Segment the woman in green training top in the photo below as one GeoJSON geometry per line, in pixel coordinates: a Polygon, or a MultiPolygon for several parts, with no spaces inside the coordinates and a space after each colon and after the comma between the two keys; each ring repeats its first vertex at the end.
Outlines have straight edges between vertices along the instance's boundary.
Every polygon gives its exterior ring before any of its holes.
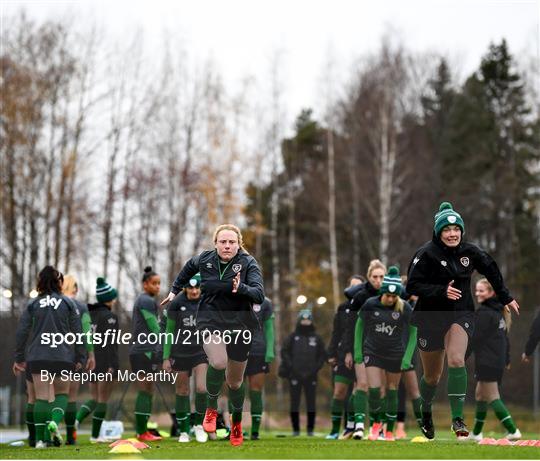
{"type": "Polygon", "coordinates": [[[495,261],[483,250],[476,245],[463,240],[464,230],[464,222],[460,214],[455,211],[450,203],[443,202],[435,216],[432,239],[417,250],[409,266],[407,290],[410,294],[419,296],[413,314],[412,322],[418,329],[418,346],[424,374],[420,382],[422,417],[422,432],[429,439],[434,439],[435,433],[431,411],[432,403],[444,366],[446,357],[448,366],[448,392],[452,416],[452,429],[458,440],[468,440],[469,431],[463,419],[463,407],[467,389],[467,374],[465,366],[465,356],[469,342],[474,330],[474,306],[471,290],[471,276],[475,270],[486,277],[492,286],[502,304],[519,314],[519,306],[505,286],[503,278],[495,261]]]}
{"type": "Polygon", "coordinates": [[[397,416],[398,398],[397,390],[402,370],[410,370],[412,357],[416,344],[416,327],[410,325],[412,309],[408,303],[399,297],[402,287],[398,267],[391,266],[379,290],[379,296],[369,298],[360,309],[358,320],[356,324],[354,353],[356,363],[365,363],[369,389],[369,405],[374,418],[374,422],[370,430],[369,440],[378,440],[382,426],[381,397],[382,373],[386,375],[386,415],[387,427],[385,439],[389,441],[394,441],[393,431],[397,416]],[[403,342],[403,337],[407,329],[409,334],[409,338],[406,348],[403,342]]]}
{"type": "Polygon", "coordinates": [[[46,448],[45,437],[46,425],[56,446],[62,442],[58,427],[64,416],[68,401],[69,381],[62,380],[60,374],[64,371],[73,371],[76,366],[80,368],[85,359],[85,351],[82,345],[71,346],[63,342],[53,347],[53,335],[64,337],[67,333],[81,334],[81,323],[78,309],[71,299],[62,294],[63,275],[52,266],[46,266],[39,272],[37,284],[38,297],[30,300],[20,320],[16,333],[16,341],[15,362],[12,368],[15,374],[23,372],[28,368],[32,375],[36,399],[34,407],[35,443],[36,449],[46,448]],[[48,379],[41,379],[44,373],[48,374],[48,379]],[[30,343],[26,351],[26,343],[30,337],[30,343]],[[49,383],[56,372],[52,385],[49,383]]]}
{"type": "Polygon", "coordinates": [[[92,398],[81,405],[76,418],[77,426],[93,411],[90,443],[106,443],[107,439],[99,437],[102,424],[106,416],[108,401],[112,392],[117,371],[119,367],[118,352],[118,343],[110,340],[105,342],[102,338],[115,337],[116,331],[119,327],[118,317],[113,311],[117,296],[117,290],[110,285],[103,277],[97,277],[96,282],[96,295],[97,303],[89,304],[88,308],[91,321],[91,328],[95,338],[100,338],[101,342],[94,344],[94,351],[96,362],[94,371],[95,375],[91,376],[89,385],[92,398]],[[97,380],[97,375],[111,372],[113,380],[97,380]]]}
{"type": "MultiPolygon", "coordinates": [[[[78,301],[76,297],[78,293],[78,284],[76,279],[73,275],[67,274],[64,277],[62,289],[64,295],[68,296],[76,304],[80,314],[82,331],[85,335],[84,339],[88,357],[86,367],[89,370],[94,370],[95,364],[94,348],[92,343],[90,334],[91,330],[91,320],[87,305],[78,301]]],[[[68,401],[65,416],[65,421],[67,434],[66,445],[74,445],[76,442],[76,424],[77,406],[76,401],[80,385],[80,381],[71,381],[69,390],[68,401]]]]}
{"type": "Polygon", "coordinates": [[[201,344],[197,344],[193,339],[197,331],[195,319],[201,295],[200,285],[201,281],[200,274],[197,274],[191,278],[182,291],[173,300],[163,314],[166,323],[165,330],[167,334],[163,352],[163,369],[168,372],[176,372],[178,376],[176,383],[176,417],[180,433],[178,441],[184,443],[189,441],[191,408],[190,403],[190,378],[193,373],[195,386],[195,412],[194,431],[197,442],[205,443],[209,437],[202,427],[202,423],[206,409],[206,376],[208,365],[208,360],[201,344]]]}
{"type": "Polygon", "coordinates": [[[207,409],[203,423],[203,427],[208,434],[216,432],[217,408],[217,401],[225,379],[229,389],[229,398],[233,409],[230,442],[234,447],[243,444],[243,436],[241,424],[245,391],[243,382],[244,374],[251,345],[253,331],[261,327],[253,311],[253,304],[261,304],[264,300],[264,291],[261,272],[256,260],[243,249],[242,235],[238,227],[231,224],[217,226],[213,238],[215,249],[206,251],[190,259],[183,267],[172,286],[171,291],[161,304],[164,305],[173,300],[182,287],[197,273],[201,273],[202,285],[202,295],[196,320],[198,335],[193,339],[202,343],[209,360],[209,365],[206,379],[207,393],[207,409]]]}
{"type": "MultiPolygon", "coordinates": [[[[159,335],[160,331],[158,320],[159,307],[156,299],[160,290],[160,276],[149,266],[144,269],[142,280],[143,291],[135,300],[133,311],[132,332],[133,342],[129,353],[129,357],[132,373],[142,371],[148,374],[157,372],[161,362],[161,353],[158,341],[148,341],[149,335],[159,335]]],[[[154,435],[147,430],[147,423],[151,414],[154,385],[152,380],[141,379],[137,381],[139,391],[136,398],[135,406],[136,436],[140,441],[149,442],[161,440],[161,437],[154,435]]]]}

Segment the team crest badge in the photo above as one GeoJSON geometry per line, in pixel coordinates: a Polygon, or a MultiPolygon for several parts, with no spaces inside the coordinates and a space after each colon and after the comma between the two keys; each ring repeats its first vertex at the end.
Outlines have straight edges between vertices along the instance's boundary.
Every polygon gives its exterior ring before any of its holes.
{"type": "Polygon", "coordinates": [[[253,311],[258,313],[259,312],[261,311],[261,305],[259,304],[254,304],[253,307],[253,311]]]}
{"type": "Polygon", "coordinates": [[[185,306],[181,306],[180,310],[183,311],[187,310],[186,309],[186,307],[185,306]]]}
{"type": "Polygon", "coordinates": [[[469,258],[467,257],[462,257],[460,260],[461,264],[465,267],[468,267],[470,262],[469,258]]]}
{"type": "Polygon", "coordinates": [[[396,290],[396,286],[394,285],[390,285],[389,288],[388,287],[390,293],[394,293],[396,290]]]}
{"type": "Polygon", "coordinates": [[[448,222],[452,224],[456,222],[457,219],[456,216],[451,216],[453,215],[447,217],[448,221],[448,222]]]}
{"type": "Polygon", "coordinates": [[[234,264],[232,267],[233,271],[236,273],[240,272],[242,268],[242,265],[240,264],[234,264]]]}
{"type": "Polygon", "coordinates": [[[369,361],[370,357],[368,356],[364,356],[364,363],[366,363],[366,365],[369,361]]]}
{"type": "Polygon", "coordinates": [[[398,312],[392,312],[392,317],[395,321],[396,320],[400,317],[400,313],[398,312]]]}
{"type": "Polygon", "coordinates": [[[420,346],[423,348],[425,348],[427,345],[427,340],[423,338],[420,338],[419,341],[420,346]]]}
{"type": "Polygon", "coordinates": [[[374,315],[377,316],[379,316],[380,315],[378,311],[375,311],[374,315]]]}

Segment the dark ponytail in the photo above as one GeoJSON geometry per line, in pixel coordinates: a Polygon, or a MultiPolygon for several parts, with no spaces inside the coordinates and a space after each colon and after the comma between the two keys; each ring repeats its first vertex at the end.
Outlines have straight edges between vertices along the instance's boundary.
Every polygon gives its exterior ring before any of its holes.
{"type": "Polygon", "coordinates": [[[151,266],[148,266],[144,268],[144,273],[142,278],[142,282],[144,283],[154,276],[159,274],[157,274],[155,271],[154,272],[151,266]]]}
{"type": "Polygon", "coordinates": [[[38,274],[37,286],[37,290],[39,295],[56,292],[57,293],[62,293],[63,275],[52,266],[45,266],[38,274]]]}

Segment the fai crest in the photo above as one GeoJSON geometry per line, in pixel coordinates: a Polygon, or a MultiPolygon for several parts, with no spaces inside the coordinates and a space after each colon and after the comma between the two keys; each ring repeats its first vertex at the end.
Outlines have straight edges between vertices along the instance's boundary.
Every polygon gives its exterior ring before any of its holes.
{"type": "Polygon", "coordinates": [[[456,222],[457,220],[456,216],[451,215],[447,217],[448,221],[448,222],[452,224],[456,222]]]}
{"type": "Polygon", "coordinates": [[[443,260],[443,261],[440,262],[443,267],[446,267],[447,266],[447,262],[443,260]]]}
{"type": "Polygon", "coordinates": [[[420,338],[419,341],[420,346],[423,348],[425,348],[427,345],[427,340],[423,338],[420,338]]]}
{"type": "Polygon", "coordinates": [[[236,273],[240,272],[242,268],[242,265],[240,264],[234,264],[232,267],[233,271],[236,273]]]}
{"type": "Polygon", "coordinates": [[[468,257],[462,257],[460,260],[461,264],[465,267],[468,267],[470,263],[470,261],[468,257]]]}
{"type": "Polygon", "coordinates": [[[390,293],[394,293],[396,290],[396,286],[394,285],[389,285],[389,289],[388,287],[390,293]]]}
{"type": "Polygon", "coordinates": [[[392,312],[392,317],[395,321],[396,320],[400,317],[400,313],[398,312],[392,312]]]}
{"type": "Polygon", "coordinates": [[[253,307],[253,311],[257,313],[261,311],[261,305],[259,304],[254,304],[253,307]]]}
{"type": "Polygon", "coordinates": [[[364,363],[368,364],[367,363],[369,362],[370,358],[369,356],[364,356],[364,363]]]}

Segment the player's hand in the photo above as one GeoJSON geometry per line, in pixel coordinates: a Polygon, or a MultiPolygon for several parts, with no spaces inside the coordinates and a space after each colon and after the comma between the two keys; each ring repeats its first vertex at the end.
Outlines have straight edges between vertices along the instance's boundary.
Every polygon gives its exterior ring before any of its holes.
{"type": "Polygon", "coordinates": [[[77,362],[75,365],[75,370],[78,371],[82,369],[83,367],[81,362],[77,362]]]}
{"type": "Polygon", "coordinates": [[[453,287],[454,281],[453,279],[448,285],[447,288],[447,298],[451,300],[459,300],[461,297],[461,290],[458,289],[453,287]]]}
{"type": "Polygon", "coordinates": [[[233,293],[237,293],[238,288],[240,284],[240,272],[238,272],[234,278],[233,281],[233,286],[232,291],[233,293]]]}
{"type": "Polygon", "coordinates": [[[17,376],[21,373],[26,371],[26,362],[22,362],[18,363],[16,361],[13,365],[12,369],[15,376],[17,376]]]}
{"type": "Polygon", "coordinates": [[[511,364],[509,363],[510,364],[506,365],[505,369],[508,370],[512,369],[511,368],[511,364]]]}
{"type": "Polygon", "coordinates": [[[518,316],[519,314],[519,306],[518,302],[514,299],[514,300],[507,304],[505,307],[511,311],[513,310],[518,316]]]}
{"type": "Polygon", "coordinates": [[[95,369],[96,364],[95,360],[95,356],[93,352],[89,352],[88,358],[86,364],[86,370],[91,371],[95,369]]]}
{"type": "Polygon", "coordinates": [[[334,357],[331,357],[327,359],[328,362],[332,367],[336,365],[337,361],[338,360],[334,357]]]}
{"type": "Polygon", "coordinates": [[[344,361],[345,366],[349,369],[352,369],[353,365],[353,358],[352,353],[348,352],[345,356],[344,361]]]}
{"type": "Polygon", "coordinates": [[[161,301],[160,306],[166,305],[167,304],[172,301],[175,297],[175,295],[173,292],[169,292],[169,293],[166,298],[161,301]]]}
{"type": "Polygon", "coordinates": [[[171,372],[172,369],[171,364],[169,359],[165,359],[163,362],[162,366],[163,370],[167,372],[171,372]]]}
{"type": "Polygon", "coordinates": [[[521,357],[522,362],[524,363],[528,363],[530,362],[530,358],[531,357],[527,356],[524,352],[521,357]]]}

